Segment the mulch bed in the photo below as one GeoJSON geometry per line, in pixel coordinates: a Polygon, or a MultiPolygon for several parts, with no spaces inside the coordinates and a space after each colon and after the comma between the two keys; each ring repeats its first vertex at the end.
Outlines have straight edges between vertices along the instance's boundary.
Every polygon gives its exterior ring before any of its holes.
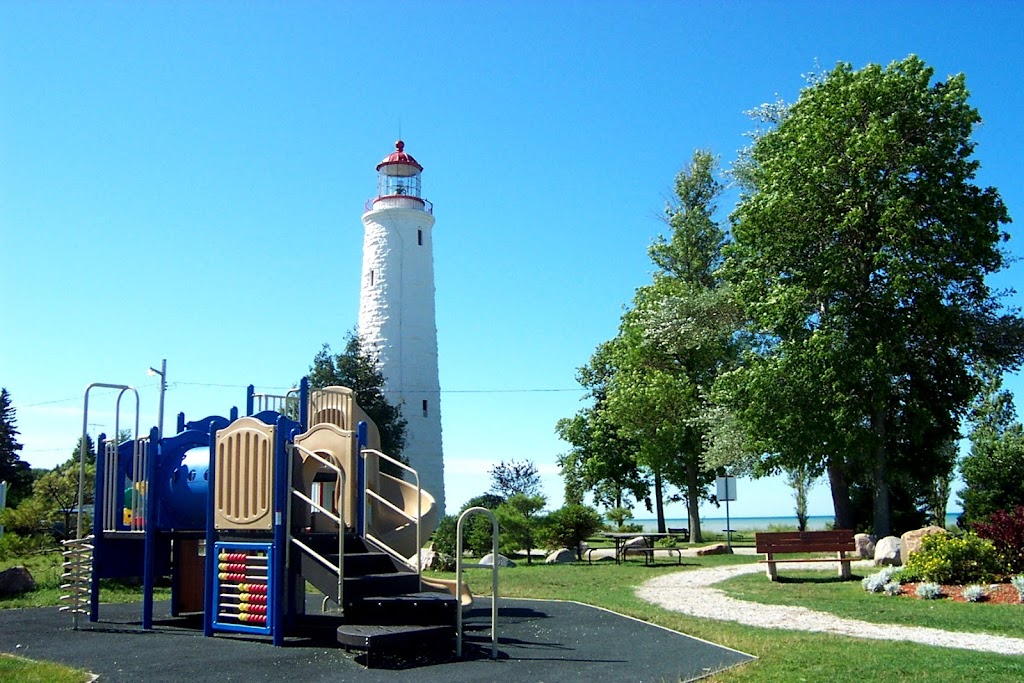
{"type": "MultiPolygon", "coordinates": [[[[986,595],[979,601],[994,604],[1021,604],[1018,591],[1011,584],[994,584],[987,587],[986,595]]],[[[964,586],[958,585],[941,585],[941,599],[951,599],[956,602],[968,602],[962,595],[964,586]]],[[[922,600],[915,594],[917,583],[908,583],[901,586],[902,596],[922,600]]]]}

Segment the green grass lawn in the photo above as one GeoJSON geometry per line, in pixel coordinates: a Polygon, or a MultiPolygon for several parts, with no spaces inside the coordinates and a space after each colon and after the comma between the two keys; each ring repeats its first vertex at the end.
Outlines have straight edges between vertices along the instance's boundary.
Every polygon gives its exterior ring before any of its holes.
{"type": "Polygon", "coordinates": [[[800,606],[830,613],[840,617],[878,623],[928,627],[952,631],[993,634],[1024,638],[1024,605],[1012,605],[977,603],[960,603],[949,600],[924,600],[887,596],[882,593],[868,593],[862,589],[857,575],[854,581],[841,581],[831,572],[801,572],[779,577],[779,582],[766,581],[764,574],[740,575],[717,585],[731,597],[746,601],[777,605],[800,606]]]}
{"type": "Polygon", "coordinates": [[[47,662],[39,662],[9,655],[0,653],[0,681],[8,681],[22,683],[82,683],[89,680],[90,676],[85,671],[47,662]]]}
{"type": "MultiPolygon", "coordinates": [[[[708,679],[719,682],[861,681],[903,683],[907,681],[953,682],[957,681],[1016,682],[1024,679],[1024,657],[1004,656],[899,642],[881,641],[749,627],[730,622],[694,618],[664,610],[636,598],[634,588],[650,578],[668,572],[757,561],[753,556],[713,556],[702,558],[685,558],[683,569],[668,563],[646,568],[642,562],[559,565],[523,565],[500,572],[499,594],[510,597],[569,599],[609,609],[754,655],[760,660],[708,679]]],[[[490,571],[476,569],[465,572],[473,592],[482,595],[490,593],[490,571]]],[[[828,611],[834,599],[826,592],[832,582],[808,584],[810,590],[826,588],[809,606],[828,611]]],[[[997,617],[1002,622],[1024,621],[1024,610],[997,617]]],[[[890,623],[918,623],[912,614],[890,623]]],[[[859,581],[846,583],[852,592],[861,591],[859,581]]],[[[761,573],[750,576],[770,585],[761,573]]],[[[1012,623],[1003,623],[1005,629],[1018,628],[1012,623]]]]}

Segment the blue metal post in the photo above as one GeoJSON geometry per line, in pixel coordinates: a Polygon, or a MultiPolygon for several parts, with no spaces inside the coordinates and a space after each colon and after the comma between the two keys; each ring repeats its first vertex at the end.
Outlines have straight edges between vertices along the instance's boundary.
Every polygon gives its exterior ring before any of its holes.
{"type": "Polygon", "coordinates": [[[362,456],[362,450],[368,446],[368,424],[364,421],[360,421],[357,425],[357,446],[358,450],[357,465],[357,513],[356,526],[357,532],[361,535],[365,535],[365,498],[363,494],[366,483],[365,460],[362,456]]]}
{"type": "Polygon", "coordinates": [[[255,390],[254,385],[250,384],[247,388],[246,413],[247,416],[252,416],[254,412],[254,396],[255,390]]]}
{"type": "Polygon", "coordinates": [[[213,623],[216,613],[217,606],[214,596],[213,588],[216,568],[215,556],[215,542],[216,538],[214,524],[215,510],[216,472],[216,431],[211,426],[208,468],[208,491],[206,531],[204,598],[204,636],[213,636],[213,623]]]}
{"type": "Polygon", "coordinates": [[[299,396],[300,403],[299,408],[299,419],[301,430],[304,431],[308,430],[308,395],[309,389],[307,377],[303,377],[299,386],[300,389],[299,396]]]}
{"type": "Polygon", "coordinates": [[[274,574],[272,584],[275,595],[269,601],[272,614],[268,615],[272,630],[272,641],[276,647],[284,644],[284,617],[285,607],[288,603],[285,594],[286,579],[284,559],[287,551],[288,535],[287,525],[289,497],[288,492],[291,483],[288,453],[286,446],[286,435],[290,420],[282,415],[277,421],[275,433],[275,471],[274,494],[273,545],[274,550],[272,566],[267,569],[274,574]]]}
{"type": "Polygon", "coordinates": [[[101,432],[95,445],[96,451],[96,475],[94,486],[93,535],[93,554],[91,570],[89,621],[94,622],[98,621],[99,597],[99,574],[98,567],[104,559],[104,550],[102,540],[102,512],[104,503],[102,483],[105,471],[105,457],[103,457],[103,445],[107,436],[101,432]]]}
{"type": "Polygon", "coordinates": [[[142,625],[144,629],[151,629],[153,618],[153,593],[155,582],[155,561],[157,537],[156,528],[156,498],[159,488],[154,484],[158,479],[158,471],[157,464],[160,454],[161,435],[159,430],[155,427],[150,430],[149,454],[145,476],[144,538],[143,583],[144,598],[143,607],[143,621],[142,625]]]}
{"type": "Polygon", "coordinates": [[[180,433],[184,431],[185,427],[185,416],[184,412],[180,412],[177,417],[177,426],[176,433],[180,433]]]}

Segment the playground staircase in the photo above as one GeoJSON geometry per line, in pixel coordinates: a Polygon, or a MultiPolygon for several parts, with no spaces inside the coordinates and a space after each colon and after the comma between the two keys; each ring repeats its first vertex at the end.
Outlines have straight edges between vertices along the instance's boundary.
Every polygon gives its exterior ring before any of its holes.
{"type": "MultiPolygon", "coordinates": [[[[456,611],[461,608],[457,599],[447,593],[422,591],[419,576],[416,571],[406,566],[358,535],[349,533],[344,538],[343,616],[339,619],[336,631],[337,641],[347,649],[365,650],[371,663],[376,653],[452,643],[455,635],[456,611]]],[[[302,577],[334,603],[337,592],[337,575],[303,551],[300,562],[302,577]]],[[[329,534],[307,534],[299,540],[337,565],[337,535],[329,534]]]]}

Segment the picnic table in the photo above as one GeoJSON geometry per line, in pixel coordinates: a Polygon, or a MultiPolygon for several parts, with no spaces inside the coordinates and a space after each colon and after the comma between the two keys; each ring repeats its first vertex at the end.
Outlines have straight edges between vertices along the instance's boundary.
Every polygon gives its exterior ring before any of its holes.
{"type": "MultiPolygon", "coordinates": [[[[645,564],[652,564],[654,557],[654,542],[659,539],[673,537],[678,534],[664,532],[602,532],[602,536],[613,540],[615,544],[615,560],[617,565],[625,560],[627,553],[644,554],[645,564]],[[644,538],[644,546],[634,545],[628,545],[629,541],[638,538],[644,538]]],[[[674,552],[677,556],[677,564],[681,564],[681,551],[677,548],[663,548],[669,552],[674,552]]]]}

